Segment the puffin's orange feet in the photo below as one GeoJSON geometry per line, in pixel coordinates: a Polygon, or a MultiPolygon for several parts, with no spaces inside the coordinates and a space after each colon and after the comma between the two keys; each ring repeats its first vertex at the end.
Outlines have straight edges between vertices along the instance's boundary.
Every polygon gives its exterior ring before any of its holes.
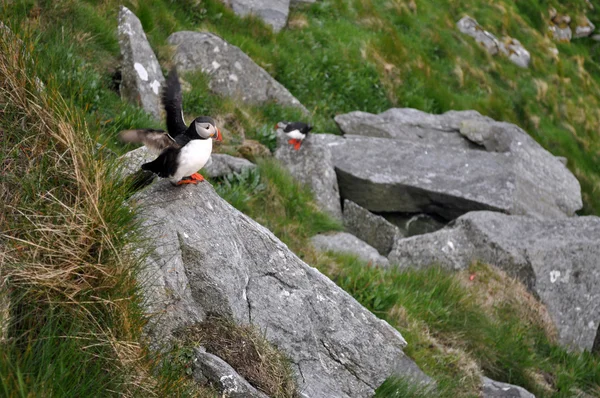
{"type": "Polygon", "coordinates": [[[195,173],[190,176],[191,179],[199,182],[204,181],[204,177],[200,174],[199,173],[195,173]]]}
{"type": "Polygon", "coordinates": [[[176,183],[176,185],[192,184],[196,184],[200,181],[197,180],[189,179],[183,179],[176,183]]]}
{"type": "Polygon", "coordinates": [[[302,140],[296,139],[291,139],[287,142],[290,144],[294,147],[295,150],[299,150],[301,146],[302,142],[302,140]]]}

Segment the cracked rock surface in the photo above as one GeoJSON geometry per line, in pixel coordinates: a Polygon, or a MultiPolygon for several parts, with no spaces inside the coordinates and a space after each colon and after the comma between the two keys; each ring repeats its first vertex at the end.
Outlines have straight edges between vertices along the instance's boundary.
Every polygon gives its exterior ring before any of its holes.
{"type": "Polygon", "coordinates": [[[149,311],[157,315],[148,331],[155,344],[166,342],[174,329],[202,319],[209,313],[232,316],[237,322],[253,324],[265,333],[267,339],[282,350],[292,361],[303,397],[368,397],[389,376],[395,374],[428,382],[429,378],[401,350],[407,344],[400,333],[368,311],[320,272],[304,263],[268,230],[237,210],[221,199],[207,181],[194,186],[172,187],[168,181],[159,181],[132,198],[139,205],[145,233],[154,240],[156,249],[147,259],[147,277],[144,285],[149,311]]]}
{"type": "Polygon", "coordinates": [[[282,85],[271,76],[239,48],[230,44],[218,36],[207,32],[180,31],[172,34],[168,39],[168,43],[176,47],[173,59],[179,72],[199,70],[207,74],[210,80],[209,87],[215,93],[226,96],[237,97],[246,103],[263,103],[269,101],[274,101],[282,105],[300,108],[303,112],[308,113],[305,107],[282,85]]]}
{"type": "Polygon", "coordinates": [[[151,114],[155,119],[160,120],[162,109],[160,94],[165,81],[158,61],[146,37],[140,21],[128,8],[121,5],[118,18],[118,35],[122,58],[122,82],[120,88],[121,96],[133,102],[142,106],[145,111],[151,114]]]}
{"type": "Polygon", "coordinates": [[[535,296],[545,305],[558,331],[560,343],[575,349],[599,350],[597,339],[600,321],[600,218],[592,216],[578,217],[556,220],[539,220],[523,216],[512,216],[491,212],[484,211],[469,213],[459,218],[450,226],[433,233],[397,240],[389,257],[390,262],[403,267],[425,267],[435,264],[451,269],[465,269],[475,260],[496,266],[522,281],[535,296]]]}

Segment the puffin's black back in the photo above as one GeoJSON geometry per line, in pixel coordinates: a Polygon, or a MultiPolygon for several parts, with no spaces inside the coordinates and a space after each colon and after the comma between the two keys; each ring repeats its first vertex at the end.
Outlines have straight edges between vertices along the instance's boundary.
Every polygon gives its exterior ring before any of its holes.
{"type": "Polygon", "coordinates": [[[188,128],[183,119],[182,108],[182,92],[177,72],[174,66],[169,73],[164,91],[162,97],[163,106],[166,112],[166,121],[168,133],[174,138],[178,135],[184,133],[188,128]]]}
{"type": "Polygon", "coordinates": [[[312,126],[302,122],[293,122],[287,124],[283,131],[286,133],[296,130],[300,131],[303,134],[308,134],[309,131],[312,130],[312,126]]]}
{"type": "Polygon", "coordinates": [[[167,178],[175,174],[177,167],[177,159],[180,149],[173,147],[169,147],[164,150],[154,161],[146,163],[141,166],[142,170],[146,170],[151,171],[155,173],[159,176],[163,178],[167,178]]]}

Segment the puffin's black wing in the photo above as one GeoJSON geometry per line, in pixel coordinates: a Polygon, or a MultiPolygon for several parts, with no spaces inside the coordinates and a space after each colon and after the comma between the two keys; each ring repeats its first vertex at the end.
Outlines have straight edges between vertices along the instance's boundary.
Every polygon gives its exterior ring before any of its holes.
{"type": "Polygon", "coordinates": [[[162,95],[162,101],[166,114],[167,130],[172,137],[179,135],[186,131],[187,127],[183,118],[182,103],[182,92],[177,72],[174,66],[169,73],[164,91],[162,95]]]}
{"type": "Polygon", "coordinates": [[[180,151],[180,147],[169,147],[164,150],[154,161],[146,163],[141,166],[142,170],[146,170],[151,171],[164,178],[167,178],[175,174],[177,167],[177,159],[180,151]]]}
{"type": "Polygon", "coordinates": [[[177,144],[173,138],[169,134],[163,130],[147,129],[137,129],[133,130],[125,130],[120,132],[119,135],[120,139],[124,142],[131,143],[142,143],[153,151],[158,152],[162,151],[168,147],[177,146],[177,144]]]}
{"type": "Polygon", "coordinates": [[[308,134],[308,133],[312,128],[312,126],[302,122],[294,122],[292,123],[288,123],[284,129],[283,131],[286,133],[296,130],[300,131],[303,134],[308,134]]]}

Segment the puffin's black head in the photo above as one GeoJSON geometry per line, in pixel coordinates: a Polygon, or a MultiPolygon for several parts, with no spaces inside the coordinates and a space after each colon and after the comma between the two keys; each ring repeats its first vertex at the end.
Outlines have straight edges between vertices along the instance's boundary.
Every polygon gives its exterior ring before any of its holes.
{"type": "Polygon", "coordinates": [[[189,130],[196,133],[201,139],[205,139],[214,138],[218,141],[222,141],[222,136],[219,130],[216,126],[215,120],[210,117],[202,116],[195,119],[190,125],[189,130]]]}

